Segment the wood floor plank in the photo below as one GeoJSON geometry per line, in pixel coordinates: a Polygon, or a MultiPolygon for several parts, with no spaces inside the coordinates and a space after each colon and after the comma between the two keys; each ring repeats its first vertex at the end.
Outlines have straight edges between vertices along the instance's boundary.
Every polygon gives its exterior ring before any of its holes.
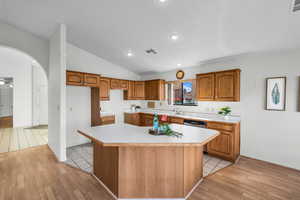
{"type": "Polygon", "coordinates": [[[8,152],[9,151],[10,139],[10,128],[6,128],[8,129],[4,129],[3,134],[2,140],[0,142],[0,153],[8,152]]]}

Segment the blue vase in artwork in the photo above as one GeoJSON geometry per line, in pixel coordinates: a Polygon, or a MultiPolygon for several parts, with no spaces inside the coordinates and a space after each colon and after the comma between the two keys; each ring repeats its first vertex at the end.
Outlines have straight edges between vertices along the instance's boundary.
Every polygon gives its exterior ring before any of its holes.
{"type": "Polygon", "coordinates": [[[277,105],[278,103],[279,105],[280,99],[280,94],[278,86],[278,84],[276,83],[272,91],[272,99],[273,103],[277,105]]]}

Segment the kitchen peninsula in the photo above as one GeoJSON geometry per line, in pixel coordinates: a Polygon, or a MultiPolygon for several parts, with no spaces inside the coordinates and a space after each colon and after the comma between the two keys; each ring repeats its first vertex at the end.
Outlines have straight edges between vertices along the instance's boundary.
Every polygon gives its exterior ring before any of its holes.
{"type": "Polygon", "coordinates": [[[183,199],[187,197],[193,189],[202,178],[203,162],[203,146],[219,135],[219,131],[176,124],[170,124],[172,130],[183,134],[183,137],[155,136],[148,134],[149,127],[142,127],[126,124],[119,124],[117,125],[109,125],[97,127],[92,127],[78,130],[79,133],[87,137],[93,141],[94,155],[94,174],[116,198],[179,198],[183,199]]]}

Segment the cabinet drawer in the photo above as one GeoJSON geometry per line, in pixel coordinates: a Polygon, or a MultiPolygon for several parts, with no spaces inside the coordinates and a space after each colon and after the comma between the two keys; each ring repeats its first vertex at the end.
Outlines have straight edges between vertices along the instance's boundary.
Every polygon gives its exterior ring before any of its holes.
{"type": "Polygon", "coordinates": [[[182,124],[183,124],[184,120],[183,118],[174,117],[170,117],[169,119],[169,123],[182,124]]]}
{"type": "Polygon", "coordinates": [[[105,117],[101,117],[101,124],[103,125],[110,124],[114,124],[115,122],[115,116],[103,116],[105,117]]]}
{"type": "Polygon", "coordinates": [[[227,131],[233,131],[233,125],[224,123],[210,122],[207,123],[207,128],[212,129],[222,130],[227,131]]]}

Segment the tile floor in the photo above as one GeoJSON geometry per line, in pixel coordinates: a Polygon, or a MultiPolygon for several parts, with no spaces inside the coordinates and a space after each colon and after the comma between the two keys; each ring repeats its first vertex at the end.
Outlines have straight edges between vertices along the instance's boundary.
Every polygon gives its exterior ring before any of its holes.
{"type": "MultiPolygon", "coordinates": [[[[92,143],[87,143],[89,144],[85,144],[67,148],[67,159],[66,163],[74,167],[80,168],[81,169],[87,172],[92,172],[93,166],[93,158],[92,143]]],[[[203,176],[205,177],[209,175],[232,164],[231,162],[227,161],[204,154],[204,165],[203,176]]]]}

